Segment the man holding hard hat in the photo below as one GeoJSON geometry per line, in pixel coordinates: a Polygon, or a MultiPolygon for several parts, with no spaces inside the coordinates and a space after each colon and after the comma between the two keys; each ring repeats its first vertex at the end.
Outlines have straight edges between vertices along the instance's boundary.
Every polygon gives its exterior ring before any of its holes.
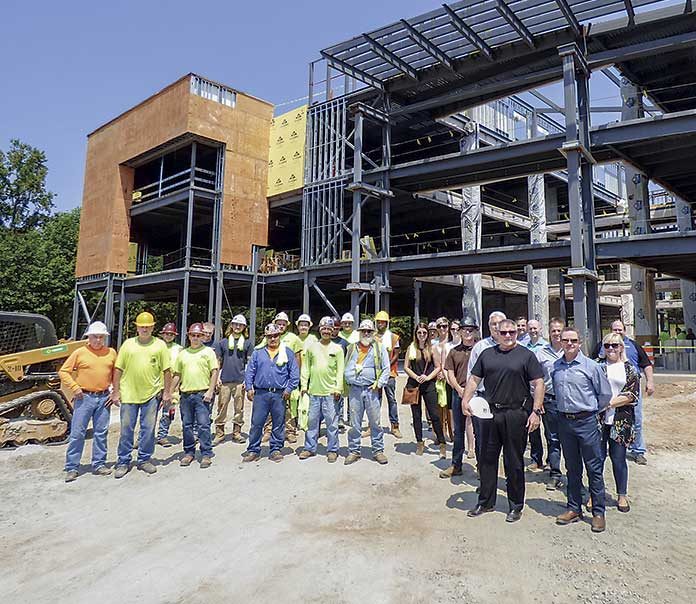
{"type": "Polygon", "coordinates": [[[517,326],[513,320],[505,319],[498,324],[500,342],[495,346],[484,350],[479,356],[471,371],[462,400],[462,410],[464,414],[491,418],[491,425],[479,465],[481,484],[478,502],[475,508],[467,513],[472,518],[495,509],[499,458],[502,449],[507,483],[507,494],[510,508],[506,518],[506,522],[514,522],[520,519],[525,497],[524,454],[528,432],[538,429],[543,411],[544,383],[542,368],[534,353],[517,342],[517,326]],[[482,379],[485,379],[487,403],[478,397],[471,401],[482,379]],[[531,404],[530,386],[533,386],[534,396],[531,404]],[[533,411],[528,415],[530,405],[533,411]]]}

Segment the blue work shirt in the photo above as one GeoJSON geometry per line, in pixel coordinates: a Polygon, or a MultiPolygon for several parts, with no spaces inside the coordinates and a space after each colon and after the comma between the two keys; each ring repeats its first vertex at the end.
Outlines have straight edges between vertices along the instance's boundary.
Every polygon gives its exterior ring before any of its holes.
{"type": "Polygon", "coordinates": [[[289,394],[299,386],[300,376],[299,367],[294,353],[289,347],[285,346],[288,361],[280,366],[276,363],[277,355],[275,359],[270,357],[267,347],[254,350],[248,363],[245,375],[245,390],[268,389],[281,389],[289,394]]]}
{"type": "Polygon", "coordinates": [[[607,378],[599,364],[579,352],[575,359],[567,363],[564,355],[554,362],[552,373],[553,388],[555,393],[557,410],[562,413],[596,412],[607,407],[612,396],[611,388],[607,378]]]}
{"type": "Polygon", "coordinates": [[[377,379],[378,388],[383,388],[387,383],[390,377],[390,369],[389,356],[385,347],[380,345],[375,342],[371,345],[367,354],[362,363],[362,368],[357,367],[357,361],[359,349],[359,344],[352,345],[352,350],[350,354],[346,356],[344,374],[346,383],[351,387],[368,387],[373,385],[377,379]],[[379,350],[381,355],[380,370],[381,371],[378,381],[376,376],[377,372],[375,361],[375,350],[379,350]]]}
{"type": "Polygon", "coordinates": [[[525,345],[528,349],[535,353],[549,343],[541,336],[535,344],[531,343],[531,338],[528,339],[525,345]]]}
{"type": "Polygon", "coordinates": [[[555,409],[555,397],[553,385],[553,381],[551,376],[554,362],[563,356],[563,350],[559,349],[558,351],[554,350],[551,344],[547,343],[542,347],[534,351],[538,360],[542,367],[544,373],[545,395],[545,406],[553,405],[555,409]]]}

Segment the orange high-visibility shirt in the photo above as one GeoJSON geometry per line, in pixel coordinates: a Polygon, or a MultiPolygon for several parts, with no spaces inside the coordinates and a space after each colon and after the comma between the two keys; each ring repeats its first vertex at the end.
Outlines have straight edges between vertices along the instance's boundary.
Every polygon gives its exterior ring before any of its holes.
{"type": "Polygon", "coordinates": [[[106,390],[112,384],[113,372],[117,355],[115,349],[104,347],[97,351],[87,345],[74,351],[66,360],[59,371],[60,378],[67,387],[74,392],[80,389],[91,391],[99,391],[106,390]]]}

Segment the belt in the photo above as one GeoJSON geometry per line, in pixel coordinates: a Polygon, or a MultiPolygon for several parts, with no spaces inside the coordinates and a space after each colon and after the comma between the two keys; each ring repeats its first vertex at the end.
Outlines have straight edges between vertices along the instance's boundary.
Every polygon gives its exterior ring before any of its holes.
{"type": "Polygon", "coordinates": [[[82,390],[83,394],[96,395],[102,395],[110,393],[108,388],[103,390],[98,391],[94,391],[83,389],[82,390]]]}
{"type": "Polygon", "coordinates": [[[489,407],[493,408],[497,410],[511,410],[520,409],[524,407],[524,402],[517,404],[513,404],[489,403],[489,407]]]}
{"type": "Polygon", "coordinates": [[[285,388],[279,388],[276,387],[272,388],[254,388],[255,392],[263,392],[280,393],[284,392],[285,388]]]}
{"type": "Polygon", "coordinates": [[[567,419],[574,420],[579,420],[587,418],[596,414],[596,411],[582,411],[584,412],[572,413],[566,413],[562,412],[559,414],[567,419]]]}
{"type": "Polygon", "coordinates": [[[189,395],[194,394],[204,393],[207,392],[207,389],[202,389],[204,390],[188,391],[181,391],[181,394],[189,395]]]}

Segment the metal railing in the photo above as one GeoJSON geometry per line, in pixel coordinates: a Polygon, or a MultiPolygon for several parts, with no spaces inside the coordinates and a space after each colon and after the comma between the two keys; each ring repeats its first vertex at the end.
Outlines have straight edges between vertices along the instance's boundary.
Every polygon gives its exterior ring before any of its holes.
{"type": "Polygon", "coordinates": [[[201,168],[195,166],[193,176],[191,176],[191,167],[172,175],[155,181],[134,190],[132,195],[133,203],[140,203],[150,200],[159,198],[191,187],[212,192],[215,192],[216,188],[215,172],[201,168]]]}
{"type": "MultiPolygon", "coordinates": [[[[172,251],[156,254],[148,254],[143,257],[138,259],[136,266],[136,274],[142,275],[185,267],[186,263],[186,248],[180,248],[172,251]]],[[[200,268],[212,268],[212,254],[210,249],[198,247],[191,247],[190,266],[200,268]]]]}

